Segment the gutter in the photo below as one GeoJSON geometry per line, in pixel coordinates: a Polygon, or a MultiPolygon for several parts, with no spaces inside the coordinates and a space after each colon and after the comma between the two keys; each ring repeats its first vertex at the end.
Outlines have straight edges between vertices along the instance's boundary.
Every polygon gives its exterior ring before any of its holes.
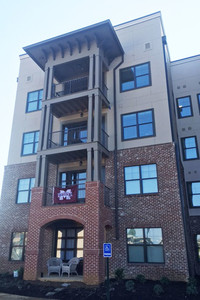
{"type": "Polygon", "coordinates": [[[114,186],[115,204],[115,236],[118,241],[119,238],[119,229],[118,210],[118,175],[117,164],[118,160],[117,155],[117,114],[116,94],[116,71],[124,61],[124,54],[122,54],[122,59],[120,63],[113,69],[113,79],[114,97],[114,182],[115,188],[114,186]]]}

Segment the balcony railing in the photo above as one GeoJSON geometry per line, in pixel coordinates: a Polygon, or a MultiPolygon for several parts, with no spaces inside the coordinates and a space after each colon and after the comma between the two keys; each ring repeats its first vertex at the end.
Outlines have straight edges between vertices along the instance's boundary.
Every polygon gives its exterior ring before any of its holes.
{"type": "Polygon", "coordinates": [[[86,143],[87,141],[87,127],[85,126],[81,126],[83,127],[67,128],[67,126],[64,130],[60,131],[52,132],[49,137],[49,142],[48,147],[50,148],[54,148],[58,147],[71,145],[73,144],[86,143]]]}
{"type": "MultiPolygon", "coordinates": [[[[48,148],[54,148],[76,144],[87,143],[87,126],[81,126],[83,127],[65,128],[64,130],[60,131],[53,132],[49,134],[48,148]]],[[[102,145],[107,149],[108,147],[108,134],[102,128],[101,141],[102,145]]]]}
{"type": "Polygon", "coordinates": [[[88,77],[84,77],[80,78],[62,82],[58,84],[54,84],[53,87],[52,96],[55,97],[59,97],[86,90],[88,89],[88,77]]]}

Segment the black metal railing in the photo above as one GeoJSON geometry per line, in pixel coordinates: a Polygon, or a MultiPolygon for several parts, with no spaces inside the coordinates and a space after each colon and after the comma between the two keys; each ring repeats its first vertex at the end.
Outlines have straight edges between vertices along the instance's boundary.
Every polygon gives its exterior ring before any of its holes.
{"type": "Polygon", "coordinates": [[[73,144],[86,143],[87,141],[87,129],[86,125],[81,127],[67,128],[66,126],[62,131],[58,131],[50,133],[49,138],[48,148],[54,148],[58,147],[71,145],[73,144]]]}
{"type": "Polygon", "coordinates": [[[53,85],[52,96],[55,97],[59,97],[86,90],[88,89],[88,77],[83,77],[81,78],[75,79],[67,81],[61,82],[63,83],[55,84],[53,85]]]}
{"type": "MultiPolygon", "coordinates": [[[[72,128],[64,127],[66,128],[60,131],[56,131],[49,134],[48,148],[54,148],[76,144],[87,143],[87,126],[83,126],[79,127],[76,127],[72,128]]],[[[102,128],[101,141],[102,144],[107,150],[108,146],[108,134],[102,128]]]]}

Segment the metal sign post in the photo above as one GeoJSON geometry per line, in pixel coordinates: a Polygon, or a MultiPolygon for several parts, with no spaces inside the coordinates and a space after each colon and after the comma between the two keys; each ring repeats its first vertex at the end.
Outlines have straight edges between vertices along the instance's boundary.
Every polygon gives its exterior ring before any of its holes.
{"type": "Polygon", "coordinates": [[[103,246],[103,257],[107,258],[106,259],[106,265],[107,281],[107,291],[106,296],[107,294],[107,300],[110,300],[110,295],[109,280],[109,258],[113,257],[112,256],[112,244],[110,243],[104,243],[103,246]]]}

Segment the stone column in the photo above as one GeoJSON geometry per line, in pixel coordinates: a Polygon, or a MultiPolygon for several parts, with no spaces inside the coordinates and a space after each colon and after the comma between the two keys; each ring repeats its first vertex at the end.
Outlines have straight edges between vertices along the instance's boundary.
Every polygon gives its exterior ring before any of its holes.
{"type": "Polygon", "coordinates": [[[87,129],[87,141],[88,143],[92,141],[92,127],[93,111],[93,97],[91,94],[88,98],[88,114],[87,129]]]}
{"type": "Polygon", "coordinates": [[[91,89],[93,89],[93,85],[94,73],[94,58],[92,54],[89,58],[89,80],[88,87],[89,91],[91,89]]]}
{"type": "Polygon", "coordinates": [[[53,67],[50,67],[49,69],[48,88],[47,99],[51,99],[52,97],[52,92],[53,78],[53,67]]]}
{"type": "Polygon", "coordinates": [[[87,152],[87,181],[92,181],[92,149],[88,149],[87,152]]]}

